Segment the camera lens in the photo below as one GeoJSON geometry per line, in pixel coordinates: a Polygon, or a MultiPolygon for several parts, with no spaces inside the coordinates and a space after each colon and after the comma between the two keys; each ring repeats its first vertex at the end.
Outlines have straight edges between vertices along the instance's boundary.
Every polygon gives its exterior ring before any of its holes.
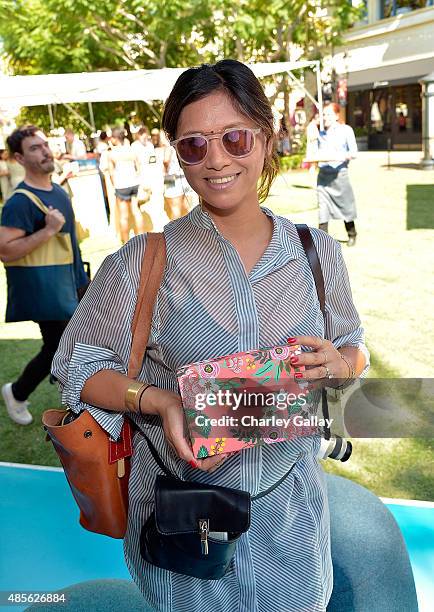
{"type": "Polygon", "coordinates": [[[348,460],[352,453],[352,443],[339,436],[333,436],[328,440],[321,438],[320,447],[317,454],[317,459],[326,459],[328,458],[338,460],[344,462],[348,460]]]}
{"type": "Polygon", "coordinates": [[[352,443],[349,441],[345,441],[346,443],[346,449],[343,456],[340,460],[343,462],[347,461],[350,457],[352,453],[352,443]]]}

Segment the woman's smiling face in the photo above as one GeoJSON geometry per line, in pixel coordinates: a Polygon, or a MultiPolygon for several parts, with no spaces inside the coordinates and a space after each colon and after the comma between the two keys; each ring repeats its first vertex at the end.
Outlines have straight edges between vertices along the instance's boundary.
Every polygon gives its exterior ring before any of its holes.
{"type": "MultiPolygon", "coordinates": [[[[223,146],[220,138],[212,138],[208,144],[208,153],[203,161],[193,166],[181,162],[186,177],[190,185],[203,200],[205,204],[222,211],[237,208],[241,204],[258,203],[257,184],[264,166],[265,140],[263,133],[259,132],[255,137],[255,144],[251,153],[247,157],[237,158],[229,155],[223,146]]],[[[228,94],[223,91],[217,91],[184,107],[178,121],[176,138],[199,133],[209,136],[223,132],[230,128],[246,128],[257,129],[258,125],[239,111],[233,104],[228,94]]]]}

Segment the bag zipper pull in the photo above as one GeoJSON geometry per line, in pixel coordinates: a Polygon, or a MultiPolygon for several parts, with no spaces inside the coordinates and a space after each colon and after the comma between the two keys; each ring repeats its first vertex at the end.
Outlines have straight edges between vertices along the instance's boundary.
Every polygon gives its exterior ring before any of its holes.
{"type": "Polygon", "coordinates": [[[125,462],[124,458],[122,458],[117,461],[117,472],[118,478],[123,478],[125,475],[125,462]]]}
{"type": "Polygon", "coordinates": [[[209,524],[209,520],[207,519],[199,519],[198,524],[199,522],[199,529],[201,542],[202,554],[204,555],[208,555],[208,544],[209,524]]]}

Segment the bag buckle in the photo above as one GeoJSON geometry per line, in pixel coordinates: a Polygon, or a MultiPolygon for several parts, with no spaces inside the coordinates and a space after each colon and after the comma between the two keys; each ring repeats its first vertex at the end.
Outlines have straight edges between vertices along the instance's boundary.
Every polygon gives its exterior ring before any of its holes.
{"type": "Polygon", "coordinates": [[[200,536],[202,552],[203,555],[208,555],[208,545],[209,523],[209,519],[199,519],[198,521],[200,536]]]}

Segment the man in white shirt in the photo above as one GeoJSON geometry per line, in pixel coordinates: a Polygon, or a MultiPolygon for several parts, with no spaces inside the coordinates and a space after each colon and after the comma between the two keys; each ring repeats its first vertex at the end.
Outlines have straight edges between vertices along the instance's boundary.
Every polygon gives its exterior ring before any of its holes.
{"type": "Polygon", "coordinates": [[[86,159],[86,148],[84,143],[76,136],[74,132],[71,128],[67,128],[64,135],[66,142],[66,153],[63,157],[64,159],[75,160],[82,159],[86,159]]]}

